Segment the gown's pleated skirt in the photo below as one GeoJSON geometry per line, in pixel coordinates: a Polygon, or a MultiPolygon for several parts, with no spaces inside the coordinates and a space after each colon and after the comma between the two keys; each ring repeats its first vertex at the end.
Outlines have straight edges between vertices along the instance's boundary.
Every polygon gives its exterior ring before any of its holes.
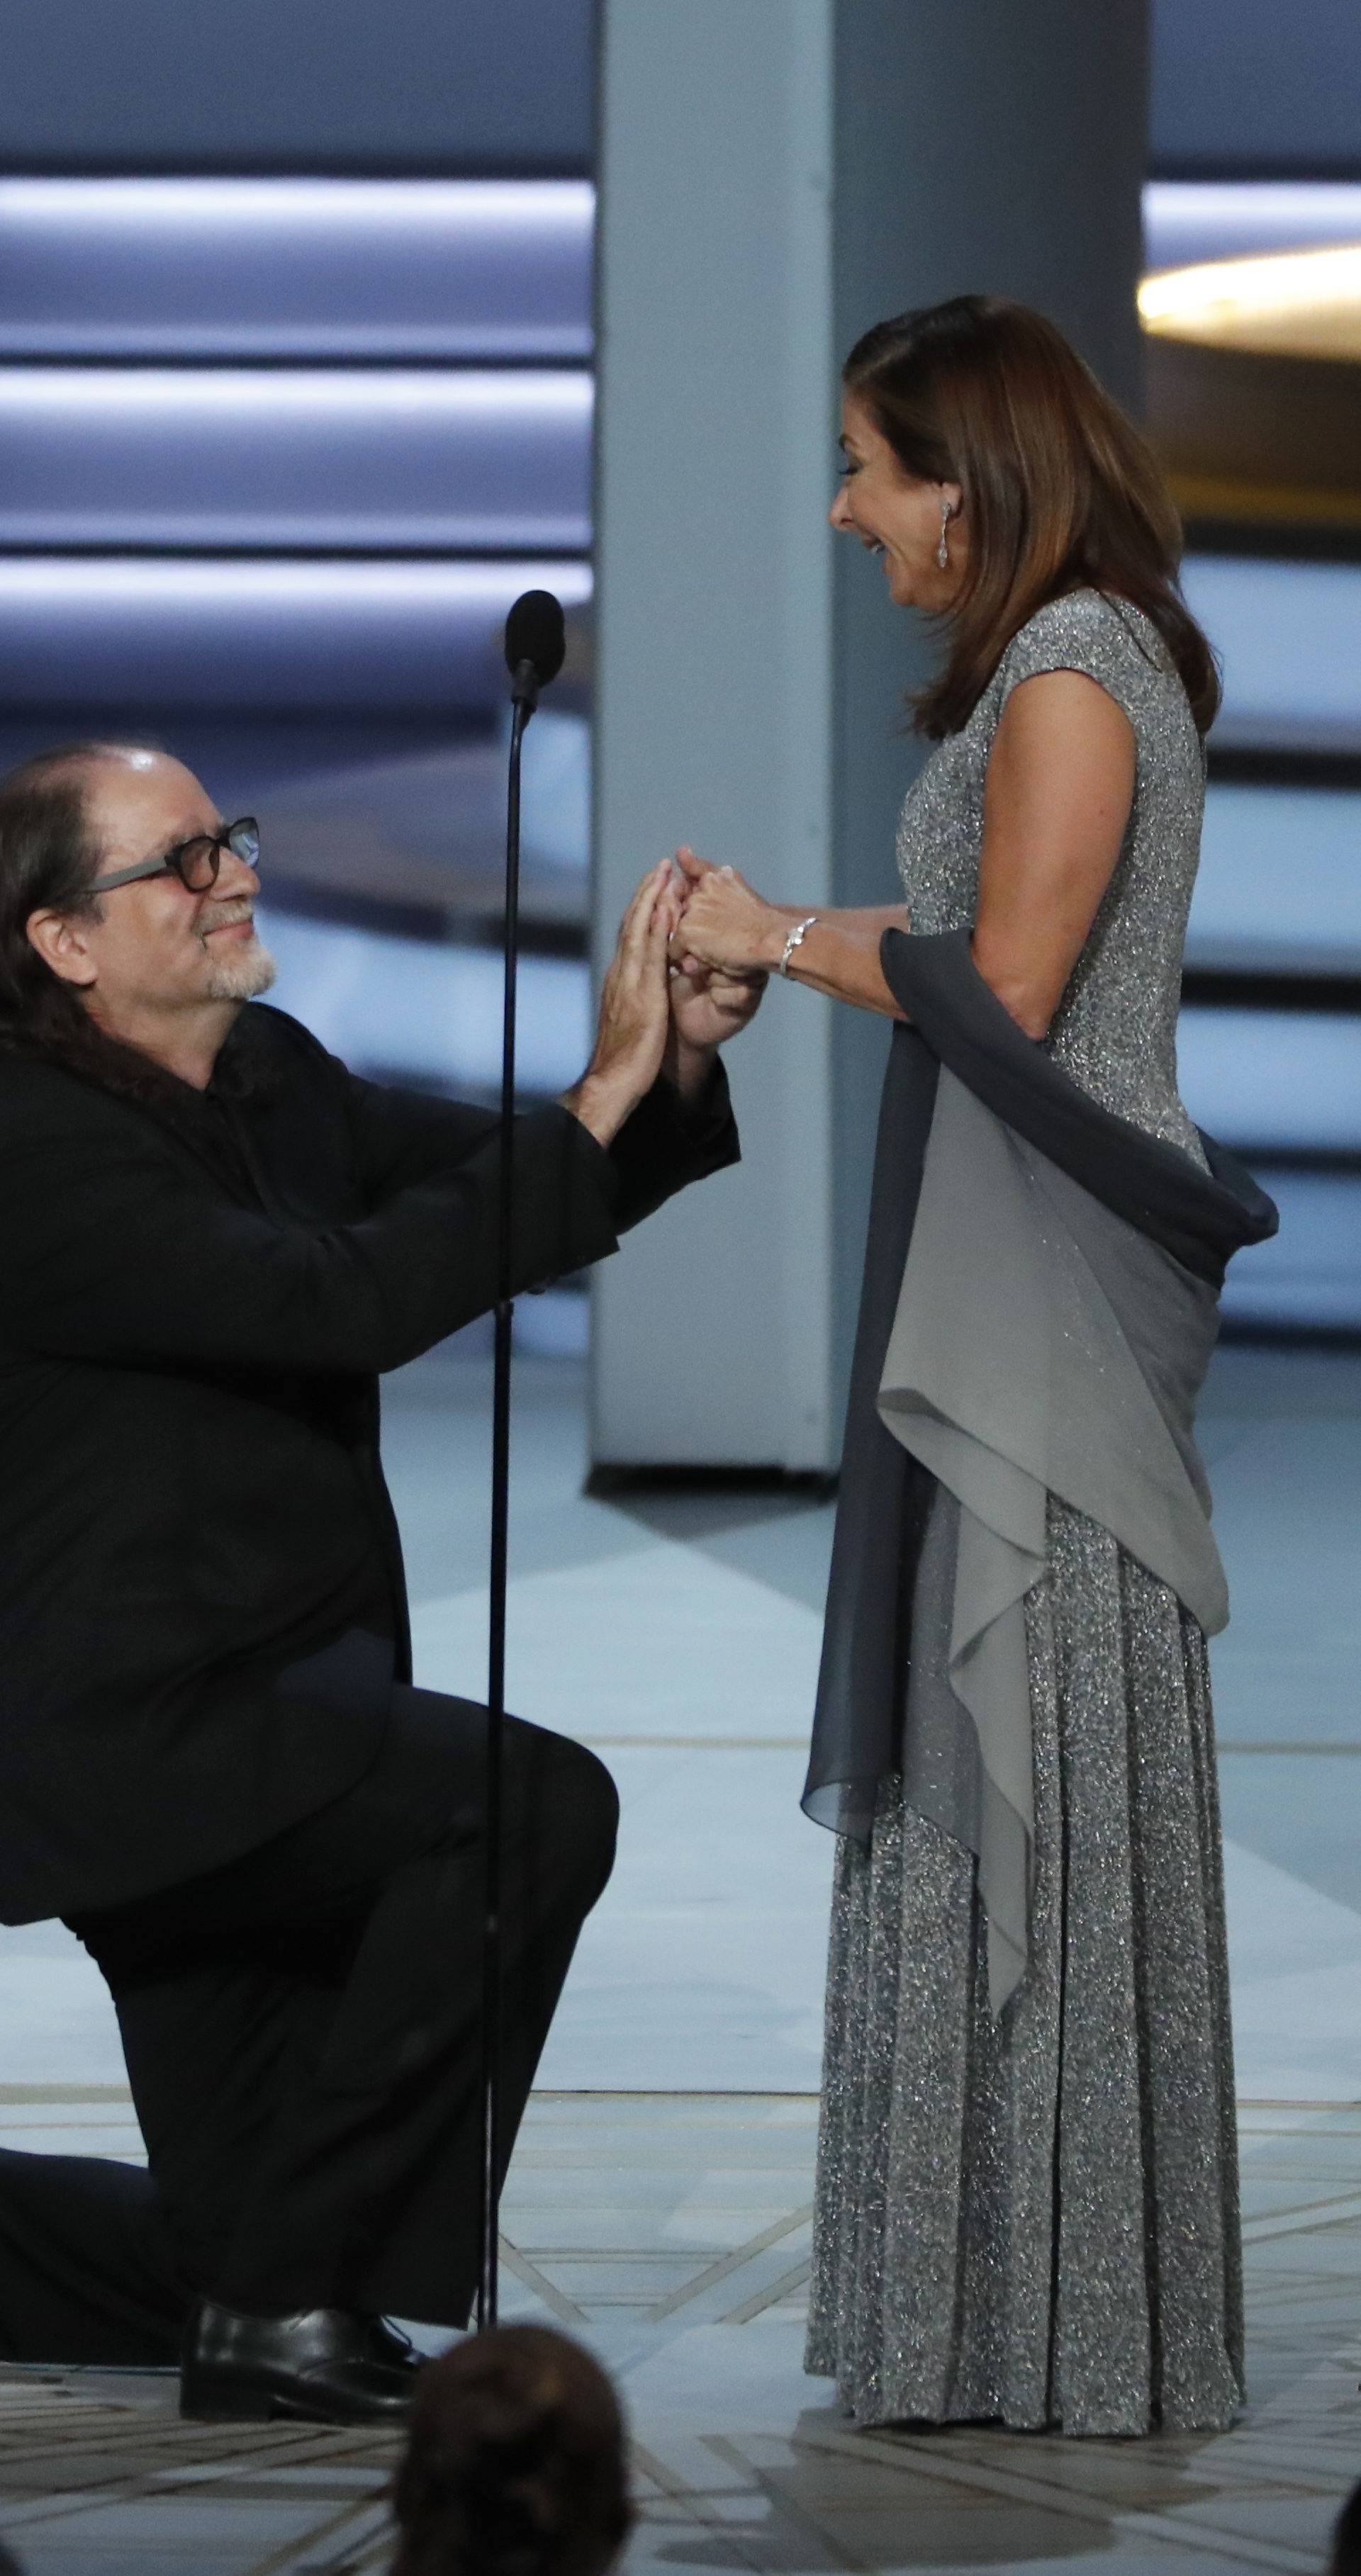
{"type": "Polygon", "coordinates": [[[1030,1968],[998,2025],[991,2021],[973,1857],[885,1788],[869,1853],[843,1839],[834,1895],[807,2367],[832,2378],[858,2424],[996,2418],[1013,2427],[1108,2435],[1226,2426],[1243,2391],[1236,2143],[1219,1826],[1205,1640],[1174,1598],[1095,1524],[1051,1502],[1049,1568],[1028,1599],[1036,1808],[1030,1968]]]}

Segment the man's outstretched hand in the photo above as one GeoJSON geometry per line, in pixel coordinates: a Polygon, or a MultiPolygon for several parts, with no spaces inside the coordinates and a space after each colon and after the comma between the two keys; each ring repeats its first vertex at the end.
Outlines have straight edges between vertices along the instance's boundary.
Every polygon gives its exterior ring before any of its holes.
{"type": "Polygon", "coordinates": [[[668,991],[667,942],[678,918],[670,861],[663,861],[642,880],[624,917],[602,989],[595,1046],[584,1076],[562,1101],[603,1145],[607,1145],[658,1077],[671,1031],[668,991]]]}
{"type": "Polygon", "coordinates": [[[670,1031],[665,1058],[665,1068],[684,1096],[693,1097],[703,1086],[711,1072],[714,1050],[744,1029],[756,1012],[766,985],[765,974],[737,977],[689,963],[683,966],[673,964],[670,970],[670,1031]]]}

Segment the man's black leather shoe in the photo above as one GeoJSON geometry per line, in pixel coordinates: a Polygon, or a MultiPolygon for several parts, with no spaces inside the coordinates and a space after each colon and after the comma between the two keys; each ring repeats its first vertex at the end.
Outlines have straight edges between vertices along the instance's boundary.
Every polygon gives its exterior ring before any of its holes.
{"type": "Polygon", "coordinates": [[[254,2316],[202,2299],[191,2314],[181,2355],[180,2414],[199,2420],[265,2421],[282,2418],[327,2423],[402,2424],[409,2407],[420,2356],[399,2359],[399,2338],[388,2330],[375,2334],[376,2319],[324,2307],[280,2317],[254,2316]]]}
{"type": "Polygon", "coordinates": [[[409,2337],[384,2317],[367,2318],[368,2348],[371,2357],[409,2376],[421,2367],[426,2356],[417,2349],[409,2337]]]}

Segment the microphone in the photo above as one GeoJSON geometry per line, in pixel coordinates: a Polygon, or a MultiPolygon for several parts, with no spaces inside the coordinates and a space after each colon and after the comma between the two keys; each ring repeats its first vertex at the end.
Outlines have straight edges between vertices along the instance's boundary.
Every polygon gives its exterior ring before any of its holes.
{"type": "Polygon", "coordinates": [[[565,653],[564,611],[559,600],[547,590],[530,590],[520,596],[511,607],[506,621],[504,645],[505,659],[512,676],[512,701],[529,715],[535,709],[540,689],[551,683],[561,669],[565,653]]]}
{"type": "Polygon", "coordinates": [[[479,2329],[496,2325],[498,2309],[503,1950],[501,1919],[511,1380],[513,1314],[512,1275],[515,1067],[519,911],[521,748],[524,729],[537,704],[539,691],[557,676],[565,656],[565,616],[560,601],[546,590],[530,590],[515,601],[506,620],[504,644],[513,708],[509,749],[504,927],[503,1026],[493,1399],[482,1982],[481,2148],[477,2314],[479,2329]]]}

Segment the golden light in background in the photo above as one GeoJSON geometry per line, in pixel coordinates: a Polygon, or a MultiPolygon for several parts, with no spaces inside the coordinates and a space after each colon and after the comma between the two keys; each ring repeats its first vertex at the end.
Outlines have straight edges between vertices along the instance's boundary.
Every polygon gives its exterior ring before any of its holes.
{"type": "Polygon", "coordinates": [[[1238,258],[1153,273],[1139,288],[1139,312],[1144,328],[1154,336],[1261,355],[1344,361],[1361,361],[1361,243],[1238,258]]]}

